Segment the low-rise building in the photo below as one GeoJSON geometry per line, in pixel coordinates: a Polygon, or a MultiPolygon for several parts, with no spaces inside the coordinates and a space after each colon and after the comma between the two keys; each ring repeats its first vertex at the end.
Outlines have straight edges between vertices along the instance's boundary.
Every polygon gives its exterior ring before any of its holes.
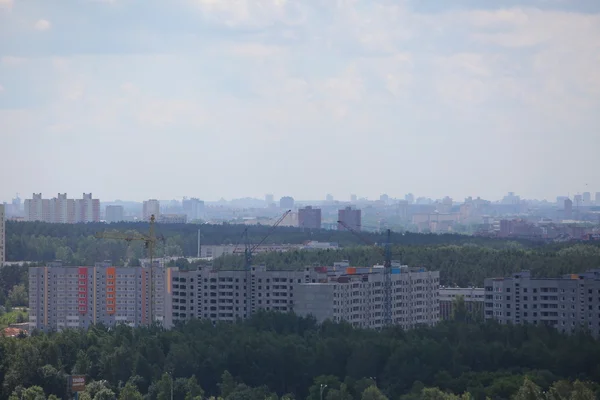
{"type": "Polygon", "coordinates": [[[440,287],[439,294],[440,316],[442,320],[448,320],[452,318],[454,311],[454,306],[458,298],[462,298],[465,305],[465,311],[476,320],[484,320],[484,304],[485,292],[484,288],[480,288],[440,287]]]}

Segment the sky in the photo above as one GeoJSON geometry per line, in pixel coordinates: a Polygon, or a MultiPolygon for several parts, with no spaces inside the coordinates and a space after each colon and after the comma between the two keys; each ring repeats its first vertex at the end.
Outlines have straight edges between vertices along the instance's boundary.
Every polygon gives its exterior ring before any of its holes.
{"type": "Polygon", "coordinates": [[[9,201],[18,191],[23,199],[41,191],[47,199],[65,192],[76,198],[89,191],[100,200],[197,197],[207,200],[290,195],[298,199],[324,199],[327,192],[344,201],[352,194],[373,199],[384,193],[397,198],[409,192],[433,198],[477,196],[497,200],[510,190],[526,198],[548,198],[585,191],[600,192],[600,0],[109,0],[0,0],[0,200],[9,201]]]}

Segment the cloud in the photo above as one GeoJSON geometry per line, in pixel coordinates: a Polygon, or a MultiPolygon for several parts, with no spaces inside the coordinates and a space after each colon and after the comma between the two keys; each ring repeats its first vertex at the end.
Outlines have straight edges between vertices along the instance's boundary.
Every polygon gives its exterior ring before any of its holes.
{"type": "Polygon", "coordinates": [[[34,28],[39,31],[45,31],[50,29],[51,28],[51,24],[48,20],[44,19],[40,19],[34,24],[34,28]]]}
{"type": "Polygon", "coordinates": [[[47,135],[94,142],[101,149],[110,138],[131,146],[149,142],[184,143],[182,152],[201,147],[226,148],[237,157],[247,153],[272,156],[284,165],[303,164],[298,149],[330,159],[326,149],[336,148],[364,162],[372,153],[383,159],[394,159],[400,151],[406,163],[444,163],[468,176],[468,164],[487,160],[480,153],[505,152],[526,159],[525,148],[537,148],[553,157],[572,146],[561,135],[568,130],[572,143],[593,143],[600,105],[600,74],[595,68],[600,62],[600,14],[536,0],[510,0],[511,8],[464,0],[451,4],[410,0],[340,0],[332,1],[270,0],[174,0],[168,4],[149,0],[142,19],[134,2],[119,1],[112,7],[87,1],[70,8],[41,6],[34,10],[62,29],[50,29],[41,37],[31,30],[30,22],[21,28],[20,21],[35,21],[32,8],[14,7],[0,33],[9,32],[12,41],[0,43],[0,74],[10,85],[11,100],[2,95],[0,108],[25,108],[24,113],[4,114],[4,118],[20,119],[11,126],[25,127],[42,139],[47,135]],[[514,150],[509,143],[528,144],[514,150]],[[552,148],[547,142],[561,143],[552,148]]]}

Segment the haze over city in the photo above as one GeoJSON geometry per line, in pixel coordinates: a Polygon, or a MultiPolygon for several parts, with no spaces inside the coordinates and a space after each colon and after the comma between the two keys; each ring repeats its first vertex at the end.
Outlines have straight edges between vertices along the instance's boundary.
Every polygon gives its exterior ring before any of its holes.
{"type": "Polygon", "coordinates": [[[239,1],[177,0],[166,2],[125,0],[61,2],[0,0],[0,122],[3,156],[0,160],[0,199],[8,201],[19,191],[23,197],[40,192],[51,197],[62,191],[74,195],[92,191],[100,199],[146,200],[198,196],[206,200],[288,195],[301,199],[323,199],[327,193],[344,200],[354,193],[375,200],[382,192],[400,198],[409,192],[433,198],[479,196],[495,201],[511,190],[526,198],[548,198],[594,190],[600,171],[591,167],[600,144],[600,71],[600,2],[594,0],[573,2],[532,0],[483,2],[467,1],[239,1]]]}

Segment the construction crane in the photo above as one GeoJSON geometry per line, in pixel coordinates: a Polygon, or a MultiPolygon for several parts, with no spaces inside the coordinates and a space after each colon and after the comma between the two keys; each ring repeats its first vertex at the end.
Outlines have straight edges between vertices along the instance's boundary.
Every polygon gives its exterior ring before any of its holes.
{"type": "MultiPolygon", "coordinates": [[[[387,239],[383,249],[384,261],[384,297],[383,306],[384,326],[388,327],[392,325],[392,283],[391,281],[392,269],[391,237],[391,230],[387,228],[387,239]]],[[[373,246],[374,244],[362,236],[359,232],[352,228],[342,221],[336,221],[341,225],[369,246],[373,246]]],[[[381,250],[380,246],[375,248],[381,250]]]]}
{"type": "Polygon", "coordinates": [[[164,237],[157,237],[155,233],[155,215],[151,215],[149,223],[150,223],[148,235],[136,232],[132,234],[125,234],[117,232],[99,232],[95,234],[96,239],[100,239],[123,240],[129,243],[136,241],[143,241],[146,249],[147,249],[147,253],[150,259],[150,275],[149,275],[151,290],[150,297],[149,320],[152,324],[154,321],[154,281],[153,276],[154,264],[153,264],[156,246],[158,241],[160,240],[164,242],[164,237]]]}
{"type": "MultiPolygon", "coordinates": [[[[269,230],[256,245],[252,246],[249,238],[247,226],[243,231],[242,236],[244,240],[244,263],[246,286],[246,297],[247,317],[254,311],[254,287],[256,286],[251,283],[251,275],[252,259],[254,251],[271,235],[276,228],[287,216],[292,210],[287,210],[271,227],[269,230]]],[[[237,244],[233,252],[235,254],[238,246],[237,244]]]]}

